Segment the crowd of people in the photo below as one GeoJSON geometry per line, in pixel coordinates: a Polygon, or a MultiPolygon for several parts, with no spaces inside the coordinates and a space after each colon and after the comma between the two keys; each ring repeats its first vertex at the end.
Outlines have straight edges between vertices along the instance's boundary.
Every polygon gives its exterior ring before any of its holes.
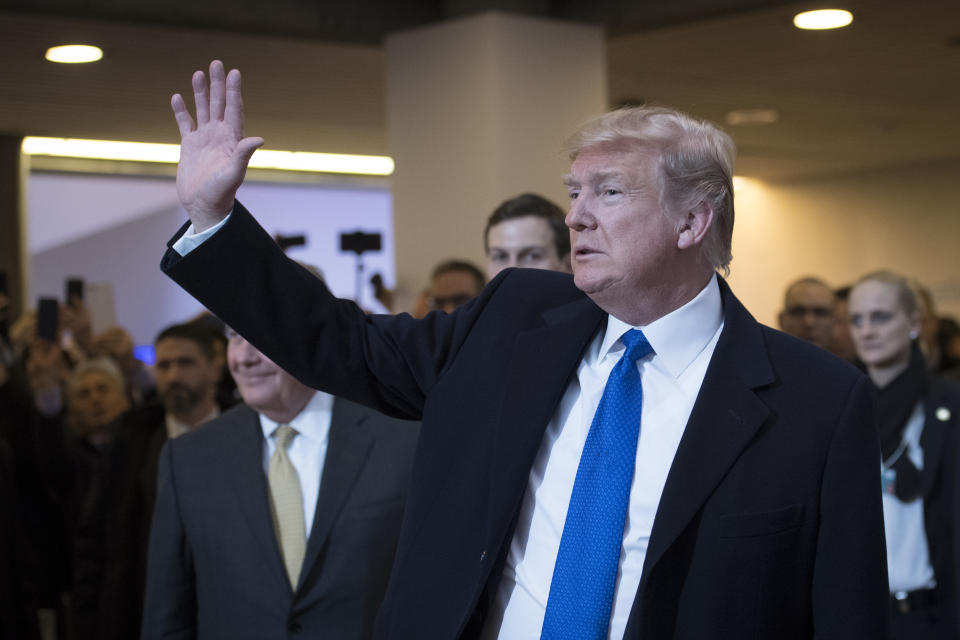
{"type": "MultiPolygon", "coordinates": [[[[209,224],[191,208],[193,246],[173,244],[163,269],[225,315],[230,327],[209,313],[166,328],[155,337],[152,367],[135,359],[130,333],[118,326],[94,336],[82,300],[62,304],[57,338],[40,337],[35,312],[25,313],[0,338],[0,632],[1,639],[258,638],[296,636],[350,638],[387,637],[526,637],[534,627],[548,637],[634,636],[641,628],[650,637],[805,637],[816,630],[832,637],[874,637],[889,625],[896,638],[955,638],[960,630],[956,579],[960,548],[957,423],[960,411],[960,333],[955,319],[938,317],[930,291],[894,271],[875,271],[838,290],[809,275],[786,287],[779,333],[757,327],[720,277],[730,260],[730,167],[713,167],[718,178],[672,194],[688,211],[676,226],[619,199],[635,179],[651,194],[652,157],[680,125],[725,153],[725,135],[676,111],[640,109],[610,113],[576,134],[569,214],[542,196],[524,193],[497,206],[483,231],[486,269],[457,258],[439,263],[410,314],[372,317],[331,298],[314,271],[282,259],[238,202],[209,224]],[[251,239],[255,260],[235,263],[247,287],[270,302],[257,312],[242,309],[203,244],[213,234],[251,239]],[[604,383],[638,386],[670,400],[634,398],[634,440],[615,476],[592,467],[587,455],[621,457],[593,436],[631,410],[604,383]],[[620,483],[614,522],[595,511],[589,491],[620,483]],[[627,278],[610,278],[596,262],[600,252],[627,261],[627,278]],[[580,579],[599,565],[592,553],[608,554],[598,593],[580,579]],[[512,358],[518,340],[543,366],[512,358]],[[275,270],[285,291],[262,279],[275,270]],[[311,323],[339,330],[315,336],[311,323]],[[616,233],[591,235],[608,223],[616,233]],[[703,402],[726,411],[697,410],[703,402]]],[[[174,100],[185,143],[197,126],[174,100]]],[[[211,66],[211,92],[223,91],[223,68],[211,66]]]]}
{"type": "MultiPolygon", "coordinates": [[[[293,400],[296,410],[283,421],[289,423],[306,405],[296,406],[303,396],[316,405],[322,395],[307,389],[208,313],[161,330],[152,344],[155,361],[149,366],[134,357],[134,342],[128,330],[116,325],[94,336],[88,311],[81,300],[69,300],[59,310],[58,340],[38,336],[36,310],[22,314],[0,338],[0,504],[7,526],[0,527],[13,552],[5,554],[2,588],[4,610],[1,638],[119,639],[137,637],[144,615],[155,618],[173,600],[182,600],[195,588],[148,581],[149,537],[157,498],[161,453],[166,442],[206,425],[238,403],[268,416],[293,400]],[[261,389],[264,374],[281,380],[273,388],[261,389]],[[154,607],[144,610],[148,585],[152,584],[154,607]]],[[[421,317],[434,310],[449,312],[476,297],[489,279],[507,267],[549,268],[569,272],[570,245],[561,208],[539,195],[525,194],[506,201],[492,213],[483,238],[489,259],[486,274],[467,260],[446,260],[435,269],[412,314],[421,317]]],[[[353,500],[390,496],[402,498],[412,461],[417,423],[393,420],[348,401],[327,396],[324,416],[315,441],[324,448],[327,430],[349,440],[355,423],[364,422],[377,444],[376,457],[348,471],[383,474],[353,500]]],[[[395,504],[368,523],[379,542],[362,550],[370,562],[367,570],[338,571],[327,566],[324,579],[327,590],[354,591],[357,606],[339,614],[353,621],[339,628],[338,638],[367,637],[388,575],[402,510],[395,504]]],[[[157,559],[155,574],[184,575],[171,555],[157,559]]],[[[324,455],[308,464],[316,499],[324,455]]],[[[356,564],[357,557],[342,543],[335,551],[356,564]]],[[[175,530],[160,504],[162,532],[175,530]]],[[[156,535],[155,546],[166,549],[177,541],[156,535]]],[[[217,524],[225,541],[232,530],[217,524]]],[[[307,517],[304,527],[308,536],[314,521],[307,517]]],[[[319,455],[309,448],[300,456],[319,455]]],[[[237,423],[235,415],[219,422],[237,423]]],[[[304,264],[318,278],[320,271],[304,264]]],[[[220,429],[220,439],[232,434],[220,429]]],[[[211,492],[205,478],[202,491],[211,492]]],[[[225,602],[224,616],[233,609],[225,602]]]]}
{"type": "MultiPolygon", "coordinates": [[[[17,490],[6,497],[3,512],[17,541],[6,548],[13,568],[1,578],[17,597],[3,600],[11,615],[2,615],[3,621],[21,620],[6,637],[94,638],[104,637],[103,628],[121,628],[123,617],[137,617],[145,570],[145,554],[155,491],[156,459],[164,441],[201,425],[237,401],[225,365],[226,338],[209,316],[169,327],[156,336],[156,363],[149,367],[134,357],[132,336],[122,327],[112,327],[95,336],[90,330],[89,313],[80,302],[62,306],[57,340],[37,336],[36,314],[30,311],[14,322],[0,347],[5,353],[0,370],[0,438],[3,448],[2,468],[17,490]]],[[[129,625],[115,637],[133,638],[129,625]]]]}

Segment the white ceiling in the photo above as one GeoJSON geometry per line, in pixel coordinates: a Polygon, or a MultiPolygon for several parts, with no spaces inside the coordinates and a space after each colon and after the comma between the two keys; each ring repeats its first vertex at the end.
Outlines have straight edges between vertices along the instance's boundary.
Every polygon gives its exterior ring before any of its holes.
{"type": "MultiPolygon", "coordinates": [[[[789,23],[798,4],[608,38],[610,102],[635,99],[677,106],[722,124],[727,111],[736,108],[776,108],[781,119],[773,125],[728,128],[740,146],[739,174],[769,179],[785,179],[886,167],[960,160],[960,45],[960,1],[932,0],[908,5],[900,0],[846,1],[857,17],[850,28],[829,32],[800,32],[789,23]]],[[[271,148],[358,153],[387,153],[383,54],[379,45],[352,45],[201,30],[87,21],[0,12],[0,87],[0,133],[176,142],[176,131],[168,106],[170,93],[187,90],[191,71],[215,56],[244,71],[248,131],[264,136],[271,148]],[[103,44],[107,54],[103,62],[81,66],[54,65],[41,59],[46,46],[79,38],[103,44]]]]}

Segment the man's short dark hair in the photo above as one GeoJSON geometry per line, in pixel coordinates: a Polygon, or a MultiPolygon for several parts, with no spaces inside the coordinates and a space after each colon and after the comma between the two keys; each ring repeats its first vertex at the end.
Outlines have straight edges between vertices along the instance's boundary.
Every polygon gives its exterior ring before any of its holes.
{"type": "Polygon", "coordinates": [[[489,217],[484,232],[484,250],[489,251],[488,241],[490,228],[508,220],[526,217],[535,217],[540,218],[547,222],[553,234],[555,247],[558,258],[562,258],[570,253],[570,239],[569,230],[565,223],[566,214],[557,204],[537,194],[526,193],[507,200],[500,204],[489,217]]]}
{"type": "Polygon", "coordinates": [[[154,342],[154,345],[164,339],[172,338],[189,340],[197,344],[203,354],[209,359],[213,360],[216,356],[214,344],[218,339],[222,339],[215,330],[201,323],[193,322],[172,325],[162,330],[157,336],[154,342]]]}
{"type": "Polygon", "coordinates": [[[431,275],[431,279],[435,279],[444,274],[452,272],[463,272],[468,274],[473,277],[476,283],[476,291],[482,291],[486,283],[486,279],[483,273],[477,266],[470,262],[456,259],[450,259],[442,262],[435,267],[431,275]]]}

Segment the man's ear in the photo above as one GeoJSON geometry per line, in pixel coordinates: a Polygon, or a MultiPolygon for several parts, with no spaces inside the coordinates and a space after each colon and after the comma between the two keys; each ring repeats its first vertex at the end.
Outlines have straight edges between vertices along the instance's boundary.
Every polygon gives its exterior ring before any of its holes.
{"type": "Polygon", "coordinates": [[[699,246],[703,241],[712,223],[714,213],[712,206],[705,201],[700,201],[697,205],[687,212],[685,217],[679,227],[677,248],[684,250],[699,246]]]}

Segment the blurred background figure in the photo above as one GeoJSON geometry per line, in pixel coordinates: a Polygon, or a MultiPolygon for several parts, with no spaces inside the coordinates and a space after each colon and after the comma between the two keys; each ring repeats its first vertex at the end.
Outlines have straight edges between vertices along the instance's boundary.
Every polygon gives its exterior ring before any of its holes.
{"type": "Polygon", "coordinates": [[[778,317],[780,331],[812,343],[824,349],[830,350],[833,334],[835,298],[832,289],[817,277],[804,277],[787,286],[784,297],[784,306],[778,317]]]}
{"type": "Polygon", "coordinates": [[[142,406],[150,403],[156,399],[156,386],[152,372],[139,360],[134,355],[134,345],[132,337],[127,330],[119,326],[114,326],[105,330],[94,338],[91,352],[93,356],[103,356],[111,358],[120,369],[124,378],[126,391],[135,406],[142,406]]]}
{"type": "Polygon", "coordinates": [[[125,415],[104,461],[102,472],[82,516],[77,536],[73,609],[77,635],[80,640],[128,639],[139,637],[146,569],[147,543],[156,494],[157,465],[161,448],[166,441],[193,430],[219,415],[221,410],[216,401],[216,388],[223,370],[223,351],[214,346],[226,340],[208,327],[197,323],[185,323],[165,328],[157,337],[154,344],[156,355],[155,375],[159,405],[148,405],[125,415]]]}
{"type": "MultiPolygon", "coordinates": [[[[37,603],[31,600],[32,595],[24,586],[29,579],[28,567],[25,562],[25,552],[28,548],[28,541],[20,519],[19,496],[12,450],[4,438],[0,436],[0,550],[0,603],[0,640],[39,640],[39,627],[37,623],[37,603]]],[[[5,385],[6,378],[0,377],[0,389],[5,385]]],[[[5,372],[0,368],[0,376],[5,372]]]]}
{"type": "Polygon", "coordinates": [[[528,193],[507,200],[500,204],[489,217],[484,232],[484,248],[487,259],[486,279],[491,280],[502,270],[509,267],[526,267],[571,272],[570,255],[570,233],[565,223],[565,213],[559,206],[539,195],[528,193]]]}
{"type": "Polygon", "coordinates": [[[90,498],[90,492],[102,472],[105,452],[116,434],[122,415],[131,408],[131,404],[125,390],[126,384],[119,367],[107,358],[93,358],[80,363],[73,371],[67,381],[67,428],[64,439],[65,455],[73,477],[65,499],[71,538],[83,508],[90,498]]]}
{"type": "Polygon", "coordinates": [[[421,307],[414,312],[415,317],[423,317],[428,311],[441,310],[448,313],[478,296],[485,284],[485,279],[483,274],[477,266],[470,262],[462,260],[451,259],[438,264],[432,272],[430,285],[423,300],[425,308],[421,307]]]}
{"type": "Polygon", "coordinates": [[[956,475],[956,436],[960,418],[960,389],[928,373],[926,361],[918,343],[921,334],[923,313],[914,290],[905,278],[886,270],[865,275],[853,286],[848,303],[851,333],[858,355],[877,390],[879,402],[879,436],[881,441],[883,505],[886,535],[888,570],[895,637],[899,640],[957,637],[956,575],[957,532],[953,515],[956,475]]]}
{"type": "Polygon", "coordinates": [[[938,315],[933,295],[928,288],[915,279],[910,281],[910,285],[914,292],[916,297],[920,319],[920,332],[918,340],[918,344],[924,356],[928,370],[932,372],[937,372],[941,370],[942,351],[939,339],[940,325],[940,319],[938,315]]]}
{"type": "Polygon", "coordinates": [[[857,357],[856,350],[850,331],[848,305],[851,286],[845,286],[834,291],[835,301],[833,331],[830,348],[835,355],[861,368],[862,366],[857,357]]]}

